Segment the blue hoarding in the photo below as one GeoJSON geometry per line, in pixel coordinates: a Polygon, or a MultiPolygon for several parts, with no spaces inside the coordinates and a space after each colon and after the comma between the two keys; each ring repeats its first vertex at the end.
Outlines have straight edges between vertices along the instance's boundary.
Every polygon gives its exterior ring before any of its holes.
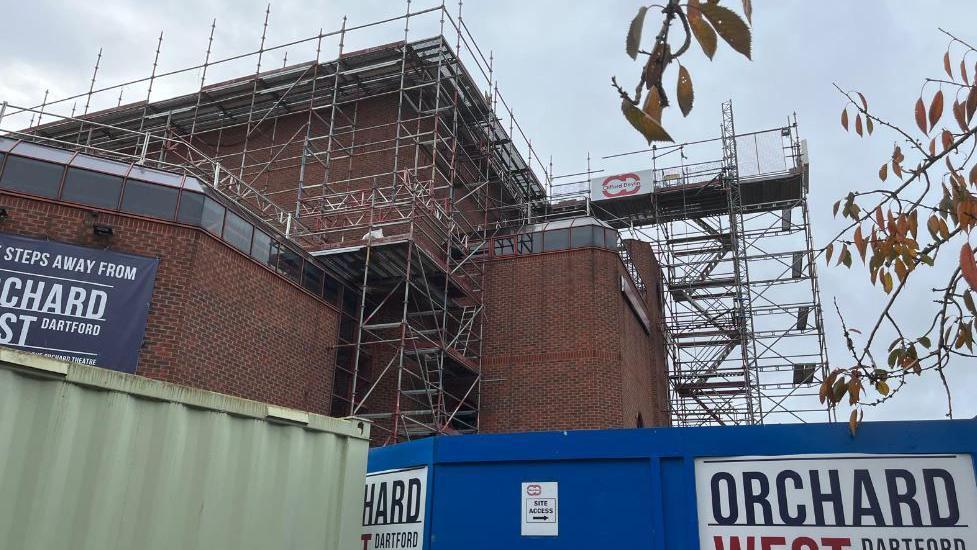
{"type": "Polygon", "coordinates": [[[135,371],[146,324],[158,263],[158,259],[0,233],[0,344],[63,359],[131,373],[135,371]]]}
{"type": "Polygon", "coordinates": [[[844,424],[577,431],[433,438],[370,450],[368,478],[382,481],[389,471],[425,472],[424,535],[415,546],[395,523],[393,488],[385,502],[375,498],[369,519],[385,518],[390,525],[385,533],[365,522],[362,549],[590,549],[597,548],[723,550],[977,550],[977,486],[973,455],[977,450],[977,420],[864,423],[853,438],[844,424]]]}

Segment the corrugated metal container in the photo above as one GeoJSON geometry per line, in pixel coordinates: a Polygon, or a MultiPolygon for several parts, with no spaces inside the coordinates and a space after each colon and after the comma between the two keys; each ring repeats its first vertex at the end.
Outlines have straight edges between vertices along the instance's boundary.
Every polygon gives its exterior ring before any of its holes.
{"type": "Polygon", "coordinates": [[[364,422],[340,420],[86,366],[0,349],[0,547],[19,550],[284,549],[350,549],[359,545],[360,508],[370,429],[364,422]]]}
{"type": "Polygon", "coordinates": [[[846,424],[783,425],[746,427],[674,428],[441,437],[370,450],[363,524],[365,548],[458,549],[592,549],[597,548],[723,550],[961,550],[977,548],[977,488],[972,454],[977,451],[977,420],[865,423],[853,438],[846,424]],[[421,514],[395,513],[389,497],[398,493],[392,484],[413,478],[420,482],[421,514]],[[407,516],[418,521],[412,528],[421,542],[411,546],[404,524],[393,521],[407,516]]]}

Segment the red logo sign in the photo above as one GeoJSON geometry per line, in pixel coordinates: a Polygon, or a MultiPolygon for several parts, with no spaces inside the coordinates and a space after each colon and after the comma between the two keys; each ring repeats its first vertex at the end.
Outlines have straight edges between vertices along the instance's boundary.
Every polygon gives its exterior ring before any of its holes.
{"type": "Polygon", "coordinates": [[[537,484],[529,484],[526,489],[528,496],[539,496],[541,493],[541,486],[537,484]]]}
{"type": "Polygon", "coordinates": [[[627,173],[623,174],[613,175],[604,179],[602,183],[602,194],[606,197],[614,197],[632,195],[638,192],[641,186],[640,176],[633,173],[627,173]]]}

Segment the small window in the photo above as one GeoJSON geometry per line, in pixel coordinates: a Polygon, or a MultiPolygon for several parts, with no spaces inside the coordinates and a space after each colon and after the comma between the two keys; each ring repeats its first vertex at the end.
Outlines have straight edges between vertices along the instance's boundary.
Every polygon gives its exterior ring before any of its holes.
{"type": "Polygon", "coordinates": [[[565,250],[569,247],[569,229],[557,229],[555,230],[544,232],[544,238],[543,251],[565,250]]]}
{"type": "Polygon", "coordinates": [[[1,188],[52,198],[57,197],[59,191],[64,170],[63,166],[13,155],[8,155],[6,161],[0,183],[1,188]]]}
{"type": "Polygon", "coordinates": [[[501,256],[511,255],[515,253],[514,239],[511,237],[505,237],[503,238],[499,238],[494,241],[494,255],[501,256]]]}
{"type": "Polygon", "coordinates": [[[339,296],[340,286],[338,282],[332,277],[328,275],[325,275],[322,296],[325,300],[333,304],[337,304],[339,296]]]}
{"type": "Polygon", "coordinates": [[[253,240],[250,253],[253,258],[265,264],[270,264],[271,258],[271,239],[269,235],[259,230],[255,229],[253,240]]]}
{"type": "Polygon", "coordinates": [[[304,262],[302,286],[308,290],[318,295],[321,293],[322,289],[324,273],[321,268],[320,268],[309,261],[304,262]]]}
{"type": "Polygon", "coordinates": [[[232,211],[227,211],[226,220],[223,233],[224,240],[242,252],[249,253],[251,248],[252,240],[253,226],[243,218],[232,211]]]}
{"type": "Polygon", "coordinates": [[[588,226],[573,227],[571,230],[571,237],[570,248],[578,248],[594,246],[593,232],[592,227],[594,226],[586,225],[588,226]]]}
{"type": "Polygon", "coordinates": [[[285,247],[281,247],[278,257],[277,268],[278,272],[288,278],[296,282],[300,281],[302,273],[302,258],[295,252],[285,247]]]}
{"type": "Polygon", "coordinates": [[[179,222],[197,226],[201,224],[202,215],[205,196],[198,193],[192,193],[184,191],[181,196],[178,214],[177,218],[179,222]]]}
{"type": "Polygon", "coordinates": [[[205,197],[201,217],[200,226],[206,230],[218,236],[222,234],[224,220],[225,208],[219,203],[208,197],[205,197]]]}
{"type": "Polygon", "coordinates": [[[615,250],[618,248],[618,234],[616,230],[612,229],[606,229],[605,232],[606,243],[606,247],[615,250]]]}
{"type": "Polygon", "coordinates": [[[542,233],[532,233],[530,234],[525,234],[517,236],[518,246],[518,254],[525,254],[542,251],[542,233]]]}
{"type": "Polygon", "coordinates": [[[169,219],[173,218],[176,208],[179,190],[131,179],[126,182],[122,205],[122,210],[131,213],[169,219]]]}
{"type": "Polygon", "coordinates": [[[114,209],[118,207],[123,181],[122,177],[75,168],[69,168],[65,180],[62,196],[64,200],[101,208],[114,209]]]}
{"type": "Polygon", "coordinates": [[[594,246],[603,247],[605,246],[605,231],[603,227],[599,226],[590,226],[593,234],[593,242],[594,246]]]}

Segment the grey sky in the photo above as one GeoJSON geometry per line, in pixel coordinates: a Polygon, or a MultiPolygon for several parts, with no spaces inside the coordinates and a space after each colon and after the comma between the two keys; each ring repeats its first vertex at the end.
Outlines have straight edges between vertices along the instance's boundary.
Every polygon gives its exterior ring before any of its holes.
{"type": "MultiPolygon", "coordinates": [[[[923,77],[941,74],[946,38],[936,30],[939,25],[966,37],[977,10],[974,0],[930,2],[864,0],[860,2],[755,0],[752,63],[722,44],[712,63],[695,47],[683,60],[691,72],[696,94],[695,109],[686,120],[673,108],[666,113],[666,126],[678,142],[718,136],[721,100],[733,98],[738,132],[781,126],[796,112],[802,137],[808,140],[811,162],[811,202],[815,240],[820,244],[841,227],[830,215],[831,204],[850,190],[876,185],[878,167],[890,154],[894,136],[878,129],[870,140],[843,133],[838,120],[844,101],[831,84],[865,92],[872,108],[897,124],[913,127],[912,110],[923,77]]],[[[608,78],[614,74],[631,89],[640,68],[622,51],[626,27],[639,4],[633,1],[587,2],[467,0],[461,11],[482,50],[493,52],[497,83],[544,159],[552,155],[556,174],[585,170],[587,153],[597,156],[644,148],[644,141],[624,121],[608,78]]],[[[0,98],[19,104],[38,104],[48,88],[53,100],[87,90],[98,48],[105,48],[96,88],[149,75],[159,30],[165,31],[159,72],[202,63],[211,20],[217,18],[214,56],[223,57],[257,48],[266,3],[224,0],[138,2],[130,0],[20,2],[4,9],[4,46],[0,51],[0,98]]],[[[304,2],[278,0],[272,5],[267,44],[279,44],[338,28],[345,13],[351,26],[402,14],[406,6],[397,0],[304,2]]],[[[866,330],[883,301],[881,291],[868,283],[863,269],[819,268],[832,364],[848,366],[831,300],[835,295],[851,325],[866,330]]],[[[942,389],[934,375],[926,377],[868,418],[941,418],[946,410],[942,389]]],[[[956,418],[977,415],[977,366],[959,360],[949,372],[956,418]]],[[[900,311],[913,326],[924,320],[915,312],[930,306],[928,291],[939,279],[931,278],[912,285],[900,311]]],[[[402,39],[403,29],[390,26],[359,33],[346,50],[402,39]]],[[[153,99],[193,90],[198,74],[181,82],[159,84],[153,99]]],[[[217,69],[208,82],[254,72],[253,61],[217,69]]],[[[314,43],[287,50],[289,63],[314,59],[314,43]]],[[[412,29],[411,38],[436,34],[438,22],[430,19],[412,29]]],[[[125,89],[123,102],[145,99],[145,84],[125,89]]],[[[282,51],[265,58],[267,69],[283,64],[282,51]]],[[[415,0],[412,10],[439,5],[433,0],[415,0]]],[[[323,60],[335,57],[335,44],[324,44],[323,60]]],[[[738,11],[740,2],[725,1],[738,11]]],[[[104,100],[91,109],[108,107],[104,100]]]]}

